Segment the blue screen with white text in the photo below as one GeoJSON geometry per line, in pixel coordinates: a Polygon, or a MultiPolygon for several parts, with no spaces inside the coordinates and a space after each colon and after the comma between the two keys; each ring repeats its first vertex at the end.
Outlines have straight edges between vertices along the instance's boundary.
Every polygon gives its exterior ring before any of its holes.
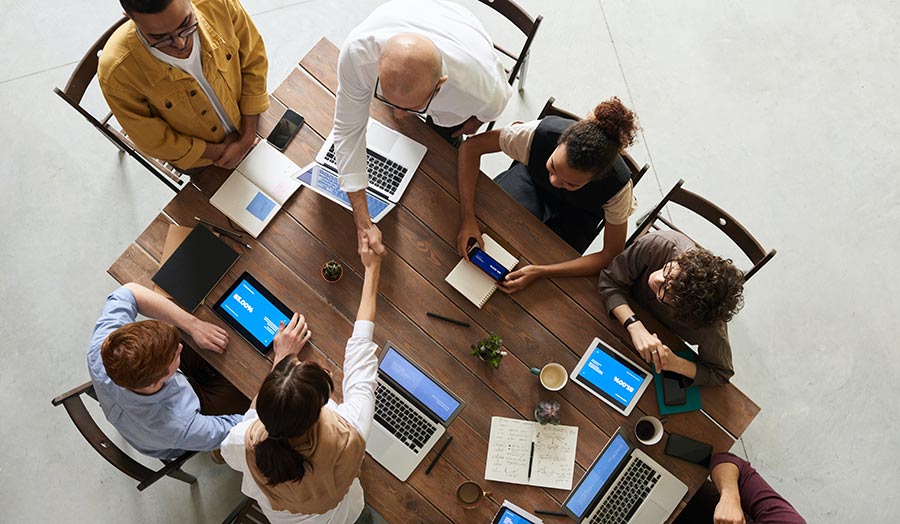
{"type": "Polygon", "coordinates": [[[617,434],[602,455],[585,475],[581,482],[570,495],[565,507],[581,519],[590,504],[629,451],[629,445],[621,435],[617,434]]]}
{"type": "Polygon", "coordinates": [[[598,345],[593,350],[586,364],[581,370],[577,377],[579,381],[609,400],[623,407],[627,406],[639,389],[646,375],[639,369],[615,354],[611,354],[598,345]]]}
{"type": "Polygon", "coordinates": [[[246,280],[242,280],[227,299],[222,302],[221,308],[240,323],[250,334],[265,346],[270,344],[278,330],[280,321],[289,322],[290,318],[286,316],[246,280]]]}
{"type": "Polygon", "coordinates": [[[459,406],[460,402],[450,395],[441,387],[396,351],[389,347],[379,367],[380,371],[385,374],[402,387],[443,421],[446,422],[459,406]]]}

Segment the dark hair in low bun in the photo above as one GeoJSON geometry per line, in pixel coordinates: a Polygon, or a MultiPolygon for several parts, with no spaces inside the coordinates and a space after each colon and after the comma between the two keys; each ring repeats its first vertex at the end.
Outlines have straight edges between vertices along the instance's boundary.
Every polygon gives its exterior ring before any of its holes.
{"type": "Polygon", "coordinates": [[[639,129],[634,112],[624,106],[616,96],[596,105],[591,115],[569,126],[560,137],[559,144],[566,144],[568,163],[571,168],[592,173],[596,179],[606,174],[619,154],[626,148],[633,144],[636,134],[639,129]]]}

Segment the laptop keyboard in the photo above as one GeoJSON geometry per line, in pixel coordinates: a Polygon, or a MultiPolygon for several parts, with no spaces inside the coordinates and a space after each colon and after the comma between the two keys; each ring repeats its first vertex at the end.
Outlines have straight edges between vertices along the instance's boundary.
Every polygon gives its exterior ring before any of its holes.
{"type": "Polygon", "coordinates": [[[590,520],[588,524],[626,524],[647,496],[662,476],[641,460],[636,458],[628,467],[615,486],[590,520]]]}
{"type": "Polygon", "coordinates": [[[437,428],[434,424],[411,408],[393,391],[379,382],[376,384],[375,420],[378,422],[414,452],[417,454],[435,432],[437,428]]]}
{"type": "MultiPolygon", "coordinates": [[[[386,158],[371,150],[367,149],[367,171],[369,184],[377,188],[387,195],[393,195],[399,186],[408,171],[408,169],[386,158]]],[[[332,144],[325,156],[326,162],[336,166],[336,161],[334,145],[332,144]]]]}

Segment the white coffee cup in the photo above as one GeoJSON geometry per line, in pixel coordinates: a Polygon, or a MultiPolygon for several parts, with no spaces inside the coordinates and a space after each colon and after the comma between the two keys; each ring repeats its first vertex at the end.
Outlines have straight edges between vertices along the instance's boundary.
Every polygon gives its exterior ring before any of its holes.
{"type": "Polygon", "coordinates": [[[532,373],[539,376],[540,380],[542,386],[549,391],[559,391],[567,384],[568,378],[568,374],[565,368],[560,364],[552,362],[545,365],[541,368],[530,368],[532,373]]]}
{"type": "Polygon", "coordinates": [[[662,422],[654,416],[644,416],[639,419],[635,425],[634,433],[637,440],[646,445],[653,445],[657,443],[662,439],[664,431],[662,422]],[[652,427],[652,433],[649,431],[652,427]]]}

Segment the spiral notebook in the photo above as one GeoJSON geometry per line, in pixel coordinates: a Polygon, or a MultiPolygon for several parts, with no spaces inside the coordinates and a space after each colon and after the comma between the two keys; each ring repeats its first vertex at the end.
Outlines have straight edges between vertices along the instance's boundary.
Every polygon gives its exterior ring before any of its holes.
{"type": "MultiPolygon", "coordinates": [[[[481,270],[466,259],[464,257],[455,267],[445,279],[452,286],[479,308],[481,308],[497,289],[497,283],[481,270]]],[[[518,259],[501,246],[488,235],[483,233],[484,251],[508,270],[512,270],[518,264],[518,259]]]]}

